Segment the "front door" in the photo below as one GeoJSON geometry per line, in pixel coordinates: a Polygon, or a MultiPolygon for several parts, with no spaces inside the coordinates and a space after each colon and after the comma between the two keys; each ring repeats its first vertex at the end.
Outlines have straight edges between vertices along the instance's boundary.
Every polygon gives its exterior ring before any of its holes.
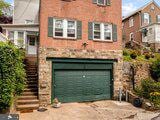
{"type": "Polygon", "coordinates": [[[36,55],[37,53],[37,36],[32,35],[28,35],[30,36],[27,36],[28,44],[28,54],[31,55],[36,55]]]}

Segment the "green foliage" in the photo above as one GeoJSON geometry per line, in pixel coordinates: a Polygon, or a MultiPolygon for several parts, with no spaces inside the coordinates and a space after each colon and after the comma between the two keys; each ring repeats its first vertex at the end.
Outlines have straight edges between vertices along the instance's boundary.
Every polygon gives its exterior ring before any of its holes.
{"type": "Polygon", "coordinates": [[[8,8],[10,5],[6,2],[4,0],[0,0],[0,17],[2,15],[2,11],[4,8],[8,8]]]}
{"type": "Polygon", "coordinates": [[[160,79],[160,59],[156,59],[158,60],[153,61],[151,66],[150,69],[151,75],[154,80],[159,81],[160,79]]]}
{"type": "Polygon", "coordinates": [[[21,50],[16,47],[11,43],[6,43],[0,42],[0,110],[6,109],[6,108],[10,107],[10,106],[12,102],[13,96],[20,95],[22,92],[25,86],[25,79],[26,75],[23,62],[24,56],[24,51],[21,50]]]}
{"type": "Polygon", "coordinates": [[[142,80],[141,85],[135,89],[135,91],[137,94],[138,95],[144,98],[149,99],[154,103],[156,107],[159,106],[160,108],[160,98],[159,100],[160,96],[160,82],[154,82],[156,81],[149,79],[145,79],[147,80],[142,80]]]}

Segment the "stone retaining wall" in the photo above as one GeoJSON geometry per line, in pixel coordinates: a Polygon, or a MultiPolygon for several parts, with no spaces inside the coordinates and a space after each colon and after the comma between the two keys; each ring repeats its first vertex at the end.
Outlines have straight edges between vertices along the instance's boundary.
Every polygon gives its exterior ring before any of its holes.
{"type": "Polygon", "coordinates": [[[75,49],[68,49],[70,48],[64,49],[60,49],[48,48],[40,47],[39,50],[39,58],[38,56],[39,62],[39,95],[40,105],[42,106],[46,105],[51,104],[51,95],[52,85],[51,87],[52,79],[52,62],[45,59],[48,57],[54,57],[61,58],[59,57],[66,58],[82,58],[101,59],[116,59],[119,61],[114,63],[114,95],[115,97],[118,93],[118,90],[121,86],[122,88],[122,64],[123,66],[122,51],[120,50],[115,51],[113,50],[110,51],[106,50],[93,50],[75,49]]]}
{"type": "MultiPolygon", "coordinates": [[[[146,79],[150,77],[149,66],[151,66],[147,63],[136,63],[135,71],[134,76],[135,82],[135,86],[136,86],[140,85],[141,81],[141,80],[146,79]]],[[[132,78],[133,74],[131,69],[131,65],[132,67],[134,63],[130,62],[124,62],[123,65],[123,85],[124,89],[131,90],[133,89],[133,85],[132,78]]]]}

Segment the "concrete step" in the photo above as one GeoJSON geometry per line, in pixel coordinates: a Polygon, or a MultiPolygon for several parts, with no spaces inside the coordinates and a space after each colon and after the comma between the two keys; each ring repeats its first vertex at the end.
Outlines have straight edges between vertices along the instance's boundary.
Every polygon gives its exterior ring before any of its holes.
{"type": "Polygon", "coordinates": [[[28,84],[27,83],[26,88],[38,88],[38,85],[36,84],[28,84]]]}
{"type": "Polygon", "coordinates": [[[27,75],[28,78],[33,77],[31,78],[38,77],[38,74],[33,74],[35,75],[27,75]]]}
{"type": "Polygon", "coordinates": [[[26,88],[25,87],[24,92],[32,92],[36,91],[37,93],[38,89],[39,88],[26,88]]]}
{"type": "Polygon", "coordinates": [[[35,95],[27,96],[26,96],[23,95],[23,96],[18,97],[18,100],[31,100],[39,98],[35,95]]]}
{"type": "Polygon", "coordinates": [[[25,82],[28,84],[38,84],[38,81],[36,80],[29,80],[25,82]]]}
{"type": "Polygon", "coordinates": [[[32,104],[39,104],[39,100],[35,99],[31,100],[17,100],[17,105],[21,105],[32,104]]]}
{"type": "Polygon", "coordinates": [[[17,109],[18,111],[29,110],[34,110],[38,109],[39,105],[40,104],[27,104],[25,105],[17,105],[17,109]]]}
{"type": "Polygon", "coordinates": [[[22,95],[23,97],[23,95],[26,96],[38,95],[38,92],[34,91],[35,92],[30,91],[28,92],[23,92],[22,95]]]}

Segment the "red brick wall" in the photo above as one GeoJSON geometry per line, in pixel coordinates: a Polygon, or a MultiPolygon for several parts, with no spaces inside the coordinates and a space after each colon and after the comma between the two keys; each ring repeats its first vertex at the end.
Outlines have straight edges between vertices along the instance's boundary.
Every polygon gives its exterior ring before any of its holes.
{"type": "Polygon", "coordinates": [[[60,0],[41,0],[40,11],[40,46],[42,47],[57,48],[65,48],[82,49],[82,43],[87,42],[88,44],[87,49],[108,50],[120,50],[122,47],[122,34],[121,27],[122,29],[121,22],[121,0],[111,0],[111,6],[96,6],[98,5],[92,3],[92,0],[76,0],[71,2],[67,2],[60,0]],[[77,40],[59,39],[48,37],[48,17],[57,17],[75,19],[82,21],[82,40],[77,40]],[[90,40],[88,40],[88,24],[89,20],[91,22],[95,21],[100,22],[107,22],[116,24],[118,28],[118,41],[116,42],[98,42],[90,40]]]}

